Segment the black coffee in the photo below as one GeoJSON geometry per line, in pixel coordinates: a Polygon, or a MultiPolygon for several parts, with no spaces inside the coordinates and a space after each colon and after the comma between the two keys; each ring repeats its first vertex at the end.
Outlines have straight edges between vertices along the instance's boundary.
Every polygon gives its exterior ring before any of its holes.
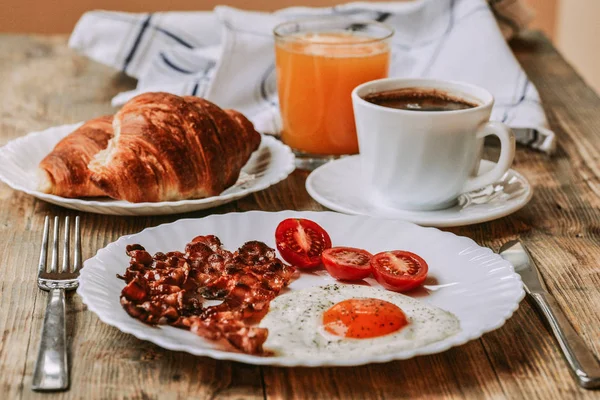
{"type": "Polygon", "coordinates": [[[369,94],[362,98],[368,102],[385,107],[407,110],[418,111],[451,111],[467,109],[477,107],[477,104],[468,101],[448,94],[442,91],[434,89],[407,88],[397,90],[387,91],[369,94]]]}

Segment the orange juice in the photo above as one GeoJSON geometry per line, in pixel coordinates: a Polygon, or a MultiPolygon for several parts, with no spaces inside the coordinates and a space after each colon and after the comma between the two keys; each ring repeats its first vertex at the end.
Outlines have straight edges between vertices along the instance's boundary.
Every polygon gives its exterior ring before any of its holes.
{"type": "Polygon", "coordinates": [[[312,154],[329,155],[358,154],[358,146],[351,100],[351,92],[358,85],[365,82],[386,77],[388,73],[390,53],[388,43],[355,33],[335,32],[294,34],[276,42],[276,61],[279,101],[283,123],[282,140],[295,150],[312,154]]]}

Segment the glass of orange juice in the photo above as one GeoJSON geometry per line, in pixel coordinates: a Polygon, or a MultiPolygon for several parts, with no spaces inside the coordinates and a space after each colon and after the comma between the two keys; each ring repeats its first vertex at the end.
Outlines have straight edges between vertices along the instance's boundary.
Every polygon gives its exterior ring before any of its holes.
{"type": "Polygon", "coordinates": [[[351,100],[351,92],[358,85],[368,81],[387,77],[390,59],[389,41],[394,32],[392,28],[376,21],[359,21],[347,18],[315,18],[286,22],[274,28],[276,57],[276,67],[279,101],[283,125],[281,139],[292,148],[298,157],[297,167],[311,169],[330,159],[338,156],[358,153],[358,145],[351,100]]]}

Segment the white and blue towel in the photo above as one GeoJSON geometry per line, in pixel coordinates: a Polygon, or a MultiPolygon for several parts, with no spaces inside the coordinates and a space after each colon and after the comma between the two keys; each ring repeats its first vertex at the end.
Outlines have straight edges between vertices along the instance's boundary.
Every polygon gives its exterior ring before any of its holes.
{"type": "Polygon", "coordinates": [[[99,11],[88,12],[81,17],[70,39],[70,46],[94,60],[121,70],[138,80],[137,89],[116,95],[112,105],[120,105],[139,93],[150,91],[165,91],[180,95],[194,95],[206,98],[225,108],[234,108],[247,115],[262,133],[278,134],[281,125],[277,102],[272,28],[280,22],[308,16],[343,15],[350,18],[380,20],[397,30],[392,40],[392,57],[390,77],[426,77],[465,81],[485,87],[493,93],[496,99],[492,119],[505,122],[515,130],[519,142],[549,153],[555,149],[555,134],[548,129],[547,122],[537,91],[515,58],[505,40],[506,33],[515,32],[529,16],[524,8],[506,7],[516,1],[486,0],[420,0],[407,3],[353,3],[327,8],[293,7],[270,13],[245,11],[223,6],[216,7],[213,12],[169,12],[145,14],[99,11]]]}

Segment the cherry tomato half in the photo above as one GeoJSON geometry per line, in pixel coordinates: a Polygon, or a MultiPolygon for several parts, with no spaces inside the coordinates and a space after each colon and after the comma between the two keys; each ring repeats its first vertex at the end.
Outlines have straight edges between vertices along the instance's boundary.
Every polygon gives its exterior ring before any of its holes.
{"type": "Polygon", "coordinates": [[[301,268],[312,268],[321,264],[321,255],[324,250],[331,247],[331,240],[328,234],[323,228],[313,221],[305,219],[290,218],[282,221],[278,226],[275,233],[276,245],[280,253],[282,258],[294,266],[301,268]]]}
{"type": "Polygon", "coordinates": [[[360,249],[348,247],[334,247],[323,251],[321,258],[324,266],[332,277],[339,280],[361,280],[367,277],[371,274],[371,269],[370,262],[372,255],[367,251],[360,249]]]}
{"type": "Polygon", "coordinates": [[[402,292],[410,290],[422,284],[427,277],[428,269],[427,263],[419,256],[410,252],[397,250],[378,253],[371,260],[371,264],[373,275],[380,284],[387,289],[398,292],[402,292]]]}

